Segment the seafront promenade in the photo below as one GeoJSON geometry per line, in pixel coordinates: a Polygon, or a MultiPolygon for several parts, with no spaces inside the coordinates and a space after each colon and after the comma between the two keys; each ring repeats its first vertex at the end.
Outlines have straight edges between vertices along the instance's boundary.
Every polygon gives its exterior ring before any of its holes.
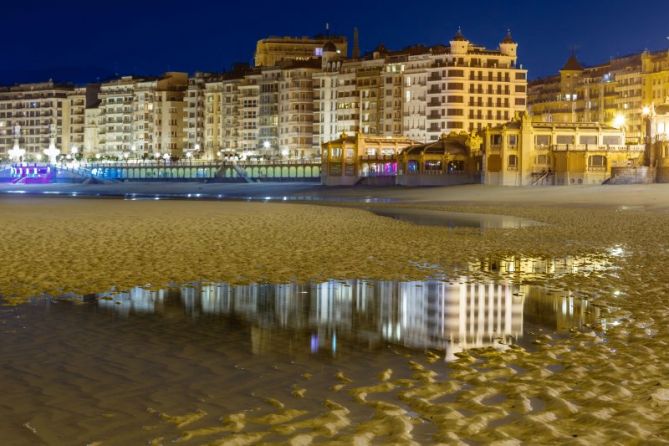
{"type": "Polygon", "coordinates": [[[595,185],[540,187],[513,187],[474,185],[422,188],[388,187],[328,187],[307,183],[143,183],[127,183],[106,184],[60,184],[22,185],[0,184],[0,197],[11,195],[102,197],[189,199],[194,200],[242,200],[336,202],[365,202],[372,203],[395,202],[407,205],[416,204],[498,205],[522,207],[529,206],[584,206],[607,207],[636,206],[657,210],[669,209],[669,184],[622,185],[610,186],[595,185]]]}

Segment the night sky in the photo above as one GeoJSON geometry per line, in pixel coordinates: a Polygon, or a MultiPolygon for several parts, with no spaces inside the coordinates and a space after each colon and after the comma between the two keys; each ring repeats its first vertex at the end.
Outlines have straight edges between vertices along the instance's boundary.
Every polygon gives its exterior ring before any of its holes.
{"type": "Polygon", "coordinates": [[[324,32],[326,22],[330,23],[331,32],[348,36],[351,42],[353,26],[359,27],[362,52],[369,51],[382,42],[391,50],[417,43],[429,45],[448,42],[459,26],[471,41],[495,49],[509,27],[519,45],[520,63],[530,70],[530,79],[556,72],[567,58],[572,47],[576,48],[579,59],[588,64],[601,63],[612,57],[640,51],[646,48],[653,50],[669,48],[669,0],[603,0],[525,1],[503,0],[471,2],[393,0],[287,1],[179,1],[168,0],[60,1],[28,1],[4,2],[0,14],[3,55],[0,67],[0,83],[31,82],[50,79],[82,83],[124,74],[159,74],[165,71],[223,71],[236,62],[252,62],[256,39],[272,35],[312,35],[324,32]]]}

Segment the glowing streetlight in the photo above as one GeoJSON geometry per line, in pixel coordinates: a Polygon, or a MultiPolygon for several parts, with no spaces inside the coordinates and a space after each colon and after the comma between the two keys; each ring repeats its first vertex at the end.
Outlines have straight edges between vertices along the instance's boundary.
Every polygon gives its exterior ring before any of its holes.
{"type": "Polygon", "coordinates": [[[266,139],[263,143],[263,148],[267,150],[268,149],[271,147],[271,143],[267,140],[266,139]]]}
{"type": "Polygon", "coordinates": [[[7,152],[10,157],[10,159],[17,161],[15,162],[20,162],[22,157],[24,156],[26,152],[25,149],[20,148],[17,141],[16,143],[15,141],[13,148],[7,152]]]}
{"type": "Polygon", "coordinates": [[[191,152],[187,152],[186,155],[186,157],[190,159],[191,157],[192,159],[192,154],[191,152]]]}
{"type": "Polygon", "coordinates": [[[74,146],[71,149],[71,154],[76,155],[79,151],[78,147],[74,146]]]}
{"type": "Polygon", "coordinates": [[[98,161],[101,157],[101,154],[99,153],[98,152],[95,156],[95,157],[98,161]]]}
{"type": "Polygon", "coordinates": [[[614,119],[613,122],[613,127],[620,129],[624,126],[626,121],[625,116],[621,114],[617,114],[614,119]]]}
{"type": "Polygon", "coordinates": [[[644,106],[642,109],[642,114],[643,116],[647,116],[650,115],[650,107],[648,106],[644,106]]]}
{"type": "Polygon", "coordinates": [[[58,156],[61,153],[59,149],[56,148],[54,142],[52,141],[49,146],[48,149],[44,150],[44,154],[49,158],[49,163],[51,164],[55,164],[57,160],[58,156]]]}

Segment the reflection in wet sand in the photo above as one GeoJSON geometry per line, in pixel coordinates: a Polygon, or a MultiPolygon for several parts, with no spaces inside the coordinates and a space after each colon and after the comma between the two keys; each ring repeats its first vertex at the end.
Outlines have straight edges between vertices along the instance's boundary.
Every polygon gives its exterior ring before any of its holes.
{"type": "Polygon", "coordinates": [[[601,308],[590,308],[589,302],[570,291],[549,293],[544,287],[518,284],[518,279],[548,274],[584,273],[603,270],[607,264],[584,258],[543,259],[510,257],[496,260],[488,259],[470,267],[475,270],[500,273],[500,277],[482,281],[464,275],[450,280],[405,281],[333,280],[321,283],[301,284],[251,284],[247,285],[213,284],[193,285],[161,290],[152,290],[136,287],[126,293],[109,293],[98,296],[98,305],[123,316],[141,313],[164,314],[182,310],[192,318],[200,315],[223,316],[242,321],[254,327],[252,344],[255,352],[271,349],[269,345],[262,345],[262,340],[272,339],[268,332],[279,331],[309,340],[304,343],[312,353],[324,350],[336,355],[338,343],[343,341],[368,345],[395,344],[414,349],[434,349],[446,352],[446,359],[455,359],[454,354],[468,349],[486,347],[504,348],[513,343],[523,343],[524,321],[551,331],[560,331],[596,323],[602,319],[601,308]]]}
{"type": "Polygon", "coordinates": [[[453,371],[440,362],[466,349],[478,347],[511,348],[505,355],[518,356],[520,351],[508,344],[532,345],[533,333],[550,333],[590,323],[599,325],[606,316],[572,291],[557,291],[523,283],[539,276],[594,273],[608,266],[590,259],[573,258],[554,260],[509,257],[484,260],[451,277],[424,281],[335,280],[302,284],[202,284],[153,290],[137,287],[124,293],[110,292],[83,298],[84,304],[74,305],[71,299],[41,299],[19,307],[0,307],[0,359],[0,380],[5,386],[1,404],[0,431],[15,444],[145,444],[152,439],[167,444],[179,439],[194,439],[196,445],[201,437],[239,432],[240,437],[229,437],[232,442],[263,432],[262,441],[286,441],[286,432],[332,436],[347,429],[370,432],[391,443],[399,440],[390,434],[397,425],[407,427],[400,437],[428,443],[433,441],[437,424],[426,421],[432,410],[442,413],[461,390],[464,414],[469,412],[467,392],[475,391],[453,383],[469,374],[490,380],[500,373],[516,373],[511,369],[481,370],[462,368],[468,361],[466,353],[460,354],[462,363],[453,371]],[[271,422],[286,419],[286,423],[270,429],[271,422]],[[216,423],[221,415],[228,415],[226,424],[216,423]]]}

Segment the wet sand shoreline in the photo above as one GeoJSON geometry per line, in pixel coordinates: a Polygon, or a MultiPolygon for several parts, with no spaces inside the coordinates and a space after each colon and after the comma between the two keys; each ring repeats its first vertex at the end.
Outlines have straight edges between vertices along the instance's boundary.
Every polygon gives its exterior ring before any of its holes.
{"type": "MultiPolygon", "coordinates": [[[[563,338],[538,336],[536,352],[514,347],[503,352],[485,348],[464,353],[447,367],[440,352],[397,353],[387,371],[381,364],[347,382],[350,365],[342,364],[343,376],[333,373],[310,384],[295,371],[283,377],[281,391],[257,396],[282,398],[280,403],[234,407],[220,403],[226,392],[216,391],[212,401],[199,388],[190,403],[170,401],[160,395],[144,407],[153,419],[150,430],[112,433],[95,429],[78,438],[110,444],[146,438],[165,445],[179,438],[188,444],[227,444],[275,441],[297,444],[342,444],[373,442],[415,444],[419,441],[511,444],[568,442],[573,444],[636,443],[666,444],[669,437],[669,329],[665,323],[669,315],[669,240],[666,236],[669,223],[669,186],[665,185],[512,189],[479,187],[415,189],[360,189],[317,192],[332,197],[348,196],[358,200],[347,207],[245,202],[92,200],[0,196],[1,255],[0,290],[21,296],[69,290],[82,292],[171,282],[184,283],[204,280],[240,283],[257,280],[274,282],[339,278],[418,279],[485,259],[503,259],[510,256],[555,257],[587,255],[595,262],[611,262],[612,269],[590,272],[579,269],[563,276],[543,273],[509,275],[512,280],[589,298],[597,306],[612,308],[609,321],[598,321],[563,338]],[[518,229],[474,230],[419,226],[373,215],[360,209],[368,198],[399,200],[375,205],[417,207],[520,216],[550,224],[518,229]],[[320,410],[305,409],[301,388],[320,410]]],[[[46,391],[46,406],[22,406],[21,416],[9,429],[20,438],[35,438],[21,423],[30,422],[44,444],[54,444],[48,430],[57,431],[51,420],[66,422],[70,416],[45,407],[69,401],[64,393],[46,391]]],[[[34,388],[39,372],[19,364],[11,376],[17,402],[24,396],[18,390],[34,388]]],[[[114,413],[113,425],[122,428],[125,415],[119,401],[97,403],[99,419],[114,413]]],[[[10,343],[3,342],[2,360],[18,358],[10,343]]],[[[141,385],[135,383],[133,415],[141,405],[141,385]]],[[[128,356],[141,360],[141,346],[126,345],[128,356]]],[[[31,335],[18,318],[12,330],[31,335]]],[[[259,197],[272,188],[263,184],[252,192],[259,197]]],[[[12,407],[0,405],[0,411],[12,420],[12,407]]],[[[184,349],[198,349],[197,344],[184,343],[184,349]]],[[[109,364],[122,372],[124,362],[109,364]]],[[[245,195],[254,187],[234,190],[245,195]]],[[[76,395],[91,397],[79,388],[76,395]]],[[[249,359],[247,367],[260,367],[249,359]]],[[[74,437],[79,428],[66,431],[74,437]]]]}

